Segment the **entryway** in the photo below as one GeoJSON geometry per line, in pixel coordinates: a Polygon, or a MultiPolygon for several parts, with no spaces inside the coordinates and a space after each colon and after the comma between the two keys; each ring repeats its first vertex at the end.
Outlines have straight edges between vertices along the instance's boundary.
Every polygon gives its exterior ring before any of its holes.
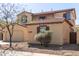
{"type": "Polygon", "coordinates": [[[70,32],[70,44],[76,44],[77,42],[77,33],[75,32],[70,32]]]}

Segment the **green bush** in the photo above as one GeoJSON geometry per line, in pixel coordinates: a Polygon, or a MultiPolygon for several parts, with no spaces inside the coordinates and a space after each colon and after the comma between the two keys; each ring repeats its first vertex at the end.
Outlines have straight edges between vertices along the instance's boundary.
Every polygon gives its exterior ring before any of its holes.
{"type": "Polygon", "coordinates": [[[41,32],[35,35],[35,39],[41,43],[41,45],[48,46],[49,42],[50,44],[51,38],[51,32],[49,31],[44,31],[46,32],[41,32]]]}

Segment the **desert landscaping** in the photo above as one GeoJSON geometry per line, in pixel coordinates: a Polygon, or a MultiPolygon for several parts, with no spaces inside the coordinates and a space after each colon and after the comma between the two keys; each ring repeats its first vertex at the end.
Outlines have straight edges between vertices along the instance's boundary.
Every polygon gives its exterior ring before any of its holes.
{"type": "Polygon", "coordinates": [[[2,42],[4,43],[6,44],[4,44],[0,43],[0,56],[79,56],[79,45],[71,44],[73,45],[61,45],[63,46],[55,45],[51,45],[48,47],[43,47],[39,45],[36,45],[36,44],[28,46],[29,45],[25,42],[20,42],[12,43],[14,49],[9,49],[7,50],[5,49],[9,47],[9,43],[2,42]]]}

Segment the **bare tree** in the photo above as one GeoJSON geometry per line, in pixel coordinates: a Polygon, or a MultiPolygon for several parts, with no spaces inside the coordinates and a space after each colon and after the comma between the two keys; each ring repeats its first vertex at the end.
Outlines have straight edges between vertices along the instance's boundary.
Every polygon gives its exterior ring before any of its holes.
{"type": "MultiPolygon", "coordinates": [[[[18,12],[15,4],[5,3],[7,4],[0,4],[0,18],[5,21],[5,27],[6,27],[9,34],[9,38],[10,46],[8,47],[12,48],[12,41],[13,31],[15,23],[15,19],[14,21],[15,17],[15,16],[17,13],[18,12]]],[[[4,26],[1,25],[2,29],[4,29],[4,26]]]]}

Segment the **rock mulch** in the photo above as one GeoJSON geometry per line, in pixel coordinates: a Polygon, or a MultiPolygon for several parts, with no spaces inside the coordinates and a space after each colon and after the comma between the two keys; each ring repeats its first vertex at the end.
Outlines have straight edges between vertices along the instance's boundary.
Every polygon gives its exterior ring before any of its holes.
{"type": "Polygon", "coordinates": [[[36,53],[28,52],[18,51],[10,50],[6,50],[4,53],[4,50],[0,49],[0,56],[58,56],[56,55],[46,54],[40,53],[36,53]]]}
{"type": "Polygon", "coordinates": [[[28,47],[28,44],[25,42],[22,42],[18,43],[13,43],[13,46],[14,50],[6,50],[4,53],[3,51],[10,46],[8,45],[10,44],[6,44],[0,45],[0,55],[3,56],[8,56],[6,55],[13,56],[21,56],[19,55],[24,56],[35,56],[33,55],[42,56],[44,55],[49,56],[55,56],[53,55],[58,56],[79,56],[79,45],[66,45],[60,46],[54,45],[47,47],[43,47],[39,45],[33,46],[28,47]],[[1,49],[2,49],[2,50],[1,51],[1,49]]]}

